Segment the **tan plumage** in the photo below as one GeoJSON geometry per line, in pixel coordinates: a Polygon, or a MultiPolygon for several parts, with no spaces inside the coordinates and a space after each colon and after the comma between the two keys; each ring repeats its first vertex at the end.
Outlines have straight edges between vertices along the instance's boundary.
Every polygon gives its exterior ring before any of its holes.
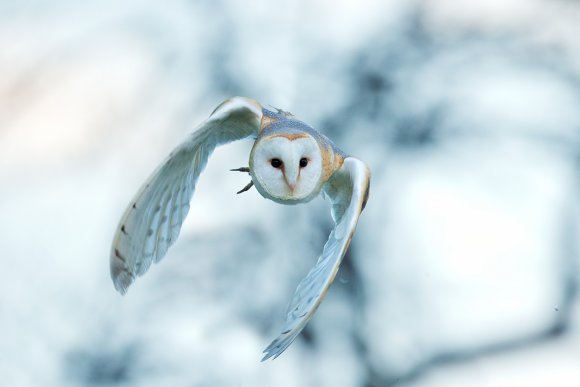
{"type": "Polygon", "coordinates": [[[256,140],[250,154],[249,167],[237,169],[251,174],[252,183],[239,192],[249,189],[253,183],[261,196],[283,204],[295,204],[307,202],[322,192],[332,203],[331,213],[335,226],[315,266],[300,283],[290,303],[282,333],[266,349],[264,359],[278,356],[290,345],[313,315],[323,299],[338,270],[341,261],[350,243],[360,214],[366,204],[370,182],[370,173],[364,162],[346,155],[327,138],[309,126],[295,119],[290,113],[265,109],[254,99],[235,97],[220,104],[206,121],[199,126],[186,141],[179,145],[153,173],[137,193],[122,216],[113,241],[110,263],[112,280],[117,290],[123,294],[134,280],[148,270],[152,262],[159,262],[178,237],[182,224],[189,211],[189,204],[198,178],[215,146],[255,135],[256,140]]]}

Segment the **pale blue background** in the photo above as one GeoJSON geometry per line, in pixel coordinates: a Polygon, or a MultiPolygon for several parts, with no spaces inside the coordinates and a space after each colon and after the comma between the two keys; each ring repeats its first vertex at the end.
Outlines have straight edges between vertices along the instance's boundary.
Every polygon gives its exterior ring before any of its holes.
{"type": "Polygon", "coordinates": [[[577,295],[578,277],[580,114],[580,2],[559,0],[496,0],[488,2],[375,0],[232,1],[1,1],[0,10],[0,381],[3,386],[318,386],[580,386],[580,317],[577,295]],[[343,150],[368,162],[373,174],[371,195],[350,250],[329,295],[301,337],[277,361],[260,363],[261,351],[277,335],[294,288],[316,260],[332,224],[327,203],[320,199],[303,206],[284,207],[262,199],[255,190],[236,196],[248,179],[227,169],[246,165],[250,140],[218,149],[202,177],[181,236],[164,260],[136,283],[124,298],[115,292],[108,274],[109,248],[119,217],[137,188],[164,156],[222,101],[232,95],[244,95],[289,111],[329,135],[343,150]]]}

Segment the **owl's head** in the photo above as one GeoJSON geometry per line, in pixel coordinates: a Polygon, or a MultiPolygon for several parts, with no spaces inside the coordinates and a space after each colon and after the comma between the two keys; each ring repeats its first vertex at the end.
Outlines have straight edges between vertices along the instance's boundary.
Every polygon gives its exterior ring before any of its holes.
{"type": "Polygon", "coordinates": [[[250,169],[253,181],[262,196],[280,203],[298,203],[308,201],[318,194],[321,188],[322,166],[322,151],[316,139],[308,133],[276,133],[259,138],[254,145],[250,157],[250,169]]]}

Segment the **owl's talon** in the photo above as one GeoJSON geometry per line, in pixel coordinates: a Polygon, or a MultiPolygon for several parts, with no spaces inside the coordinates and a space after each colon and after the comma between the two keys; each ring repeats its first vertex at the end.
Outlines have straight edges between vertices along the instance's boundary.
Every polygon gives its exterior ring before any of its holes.
{"type": "MultiPolygon", "coordinates": [[[[229,170],[232,171],[251,173],[249,167],[239,167],[241,168],[231,169],[229,170]]],[[[248,191],[253,185],[253,181],[249,181],[251,182],[245,186],[242,190],[238,191],[237,194],[239,194],[248,191]]]]}
{"type": "Polygon", "coordinates": [[[249,167],[239,167],[241,168],[234,169],[230,169],[230,171],[245,172],[250,173],[250,171],[249,167]]]}
{"type": "Polygon", "coordinates": [[[251,182],[249,183],[243,188],[241,189],[243,190],[238,191],[237,194],[238,194],[248,191],[253,185],[254,184],[253,181],[249,181],[251,182]]]}

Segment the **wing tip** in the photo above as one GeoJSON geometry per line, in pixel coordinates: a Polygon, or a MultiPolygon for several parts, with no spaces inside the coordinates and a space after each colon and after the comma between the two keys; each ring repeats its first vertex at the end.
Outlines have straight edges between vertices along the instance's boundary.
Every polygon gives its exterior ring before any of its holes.
{"type": "Polygon", "coordinates": [[[121,295],[125,295],[129,287],[135,280],[135,275],[131,273],[122,265],[118,265],[113,262],[111,266],[111,278],[113,282],[115,288],[121,295]]]}
{"type": "Polygon", "coordinates": [[[273,360],[282,354],[293,342],[297,336],[297,333],[289,334],[289,331],[286,331],[282,333],[281,332],[280,336],[270,343],[266,349],[262,352],[265,354],[261,360],[263,362],[271,358],[273,360]]]}
{"type": "Polygon", "coordinates": [[[125,272],[121,273],[115,277],[113,277],[113,281],[115,288],[121,295],[125,295],[127,292],[129,287],[132,283],[134,281],[134,277],[125,272]]]}
{"type": "Polygon", "coordinates": [[[264,355],[261,360],[261,362],[264,362],[270,359],[274,360],[275,359],[285,350],[278,350],[277,348],[273,347],[274,341],[263,351],[264,355]]]}

